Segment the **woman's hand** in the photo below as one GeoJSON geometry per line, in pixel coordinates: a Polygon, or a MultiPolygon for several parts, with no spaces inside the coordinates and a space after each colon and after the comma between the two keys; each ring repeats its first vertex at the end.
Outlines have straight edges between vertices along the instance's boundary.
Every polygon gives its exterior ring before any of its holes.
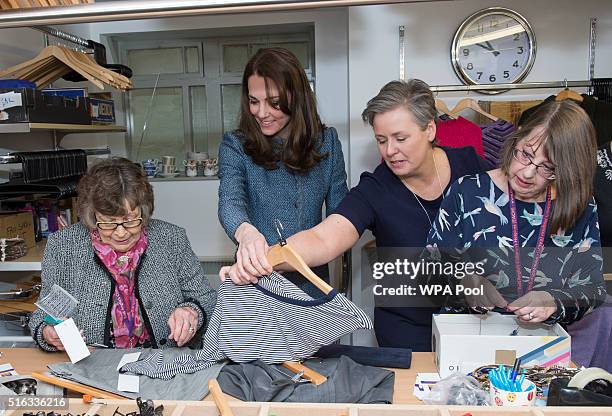
{"type": "Polygon", "coordinates": [[[255,227],[250,224],[245,222],[240,225],[236,232],[235,237],[239,244],[236,256],[235,273],[238,282],[233,278],[231,279],[238,284],[256,283],[259,277],[270,274],[273,270],[266,257],[269,247],[265,238],[255,227]]]}
{"type": "Polygon", "coordinates": [[[506,308],[508,303],[494,286],[487,278],[481,276],[474,275],[470,276],[467,276],[460,280],[464,288],[474,290],[482,294],[474,295],[465,295],[466,301],[469,307],[476,310],[483,308],[490,310],[494,309],[495,307],[506,308]]]}
{"type": "Polygon", "coordinates": [[[198,314],[192,307],[179,307],[173,311],[168,320],[168,325],[170,330],[169,339],[175,340],[178,346],[181,347],[190,341],[195,334],[198,328],[198,314]]]}
{"type": "Polygon", "coordinates": [[[549,292],[543,291],[531,291],[509,304],[508,306],[508,310],[516,314],[521,321],[535,323],[542,322],[548,319],[552,314],[556,312],[557,307],[553,297],[549,292]]]}
{"type": "MultiPolygon", "coordinates": [[[[45,342],[50,345],[56,348],[60,351],[64,351],[65,349],[62,342],[53,326],[49,325],[45,325],[42,330],[42,335],[45,342]]],[[[84,341],[86,341],[85,337],[82,330],[79,331],[84,341]]]]}

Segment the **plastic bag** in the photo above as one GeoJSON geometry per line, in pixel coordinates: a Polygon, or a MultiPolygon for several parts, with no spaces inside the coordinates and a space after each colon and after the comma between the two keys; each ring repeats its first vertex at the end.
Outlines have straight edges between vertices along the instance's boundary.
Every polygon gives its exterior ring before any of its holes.
{"type": "Polygon", "coordinates": [[[480,384],[477,380],[470,376],[456,372],[438,382],[432,387],[428,396],[423,399],[426,404],[445,405],[480,406],[487,406],[490,404],[489,399],[489,392],[482,389],[480,384]]]}

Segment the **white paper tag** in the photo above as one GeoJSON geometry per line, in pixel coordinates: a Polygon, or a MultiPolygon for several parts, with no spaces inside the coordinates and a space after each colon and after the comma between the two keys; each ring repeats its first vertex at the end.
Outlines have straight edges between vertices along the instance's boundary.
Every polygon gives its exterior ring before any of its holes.
{"type": "Polygon", "coordinates": [[[76,325],[72,318],[70,318],[54,326],[55,329],[72,363],[75,363],[90,355],[90,353],[76,325]]]}
{"type": "Polygon", "coordinates": [[[17,371],[16,371],[10,363],[5,363],[7,364],[1,364],[0,367],[0,377],[4,377],[18,375],[17,371]]]}
{"type": "Polygon", "coordinates": [[[142,352],[136,352],[132,353],[127,353],[123,355],[117,367],[117,371],[119,371],[122,366],[129,363],[134,362],[138,360],[141,353],[142,352]]]}
{"type": "Polygon", "coordinates": [[[118,381],[118,385],[117,390],[122,391],[135,393],[139,393],[139,376],[123,374],[119,374],[118,381]]]}
{"type": "Polygon", "coordinates": [[[0,110],[9,109],[7,108],[17,107],[22,105],[22,98],[21,93],[11,92],[0,94],[0,110]]]}
{"type": "Polygon", "coordinates": [[[417,373],[415,384],[413,390],[413,395],[418,399],[422,401],[429,396],[432,386],[436,384],[440,379],[439,373],[417,373]]]}

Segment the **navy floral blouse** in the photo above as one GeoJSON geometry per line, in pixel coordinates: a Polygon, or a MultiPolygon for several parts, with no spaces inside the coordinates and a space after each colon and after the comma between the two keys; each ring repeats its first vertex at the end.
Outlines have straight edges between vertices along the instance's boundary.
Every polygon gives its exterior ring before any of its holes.
{"type": "MultiPolygon", "coordinates": [[[[513,244],[509,196],[496,186],[488,173],[461,177],[449,188],[428,237],[428,247],[448,260],[479,261],[484,264],[485,275],[509,302],[518,298],[517,282],[513,244]]],[[[596,202],[592,200],[571,230],[559,230],[554,234],[550,231],[545,234],[544,246],[532,290],[545,290],[553,296],[557,305],[557,311],[547,321],[567,324],[580,319],[602,303],[606,295],[602,269],[603,265],[596,202]]],[[[525,290],[530,277],[534,252],[543,218],[545,203],[535,203],[516,200],[519,242],[521,249],[522,285],[525,290]]]]}

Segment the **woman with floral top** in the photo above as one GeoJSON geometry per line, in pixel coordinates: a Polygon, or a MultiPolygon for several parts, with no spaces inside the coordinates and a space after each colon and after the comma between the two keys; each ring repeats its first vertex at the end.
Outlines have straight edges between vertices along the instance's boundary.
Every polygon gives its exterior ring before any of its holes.
{"type": "MultiPolygon", "coordinates": [[[[216,301],[216,293],[210,286],[182,228],[159,220],[151,219],[154,206],[153,190],[140,167],[125,158],[112,158],[94,165],[78,184],[78,209],[80,222],[51,235],[46,246],[42,266],[42,298],[48,294],[54,285],[59,285],[78,300],[77,308],[72,317],[87,343],[119,348],[174,346],[186,346],[199,347],[216,301]]],[[[29,325],[34,339],[41,348],[48,351],[64,350],[64,346],[43,311],[39,309],[33,313],[29,325]]]]}
{"type": "Polygon", "coordinates": [[[597,206],[592,196],[596,149],[595,132],[590,119],[577,104],[567,101],[547,103],[534,112],[513,138],[504,143],[501,168],[481,174],[466,176],[451,185],[428,237],[428,244],[444,258],[460,258],[483,262],[485,271],[484,277],[470,277],[465,284],[485,287],[484,296],[468,299],[471,307],[500,307],[514,313],[524,322],[569,323],[580,319],[602,303],[606,295],[602,272],[602,261],[597,206]]]}

